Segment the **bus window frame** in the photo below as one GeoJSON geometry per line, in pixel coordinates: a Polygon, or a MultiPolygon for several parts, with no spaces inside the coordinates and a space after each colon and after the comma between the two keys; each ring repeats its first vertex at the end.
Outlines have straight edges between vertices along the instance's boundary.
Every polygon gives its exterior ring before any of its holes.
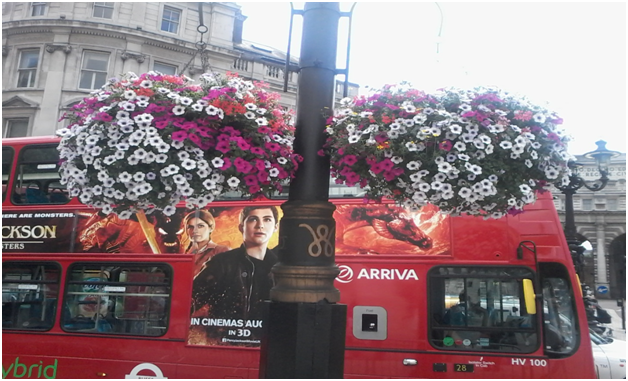
{"type": "MultiPolygon", "coordinates": [[[[450,279],[487,279],[504,281],[509,280],[519,281],[518,293],[520,302],[525,304],[523,292],[522,278],[534,280],[536,276],[534,270],[527,266],[481,265],[468,264],[464,265],[449,265],[445,264],[432,267],[426,274],[427,284],[427,319],[428,341],[433,348],[440,351],[452,353],[464,351],[468,352],[493,353],[526,354],[534,353],[540,348],[542,331],[538,321],[538,314],[529,315],[529,321],[532,327],[511,327],[507,326],[495,327],[491,326],[479,327],[467,325],[459,328],[451,324],[440,323],[436,319],[436,313],[441,311],[436,311],[434,306],[440,296],[439,292],[441,287],[443,292],[443,303],[446,299],[445,290],[445,280],[450,279]],[[496,343],[492,345],[499,345],[497,349],[480,348],[468,346],[462,347],[455,345],[448,346],[444,343],[439,346],[436,342],[443,341],[447,331],[471,332],[479,332],[483,335],[487,332],[505,332],[514,334],[519,333],[530,334],[535,337],[535,342],[528,351],[509,349],[513,347],[522,348],[515,345],[496,343]],[[479,272],[478,271],[490,269],[494,270],[505,269],[513,270],[518,269],[527,272],[527,276],[523,278],[479,272]],[[438,274],[439,269],[460,269],[457,274],[438,274]],[[443,339],[436,338],[434,332],[439,332],[443,335],[443,339]],[[443,279],[443,286],[437,285],[438,279],[443,279]],[[476,273],[471,272],[476,269],[476,273]]],[[[523,308],[519,308],[520,313],[526,312],[524,304],[523,308]]],[[[438,316],[444,317],[444,313],[438,316]]],[[[464,288],[466,291],[466,282],[464,288]]]]}
{"type": "MultiPolygon", "coordinates": [[[[164,262],[113,261],[109,262],[97,261],[80,261],[69,264],[66,271],[60,322],[61,329],[66,332],[73,333],[103,335],[114,335],[120,337],[131,337],[154,338],[162,337],[168,333],[171,316],[174,270],[171,264],[164,262]],[[160,334],[156,335],[110,331],[99,331],[98,321],[102,319],[95,313],[96,320],[93,327],[72,329],[67,327],[72,320],[76,323],[83,324],[93,317],[71,316],[70,303],[72,303],[73,295],[79,295],[72,288],[76,285],[93,285],[105,287],[142,287],[166,288],[168,292],[164,294],[153,293],[152,295],[165,295],[166,300],[162,310],[165,327],[158,327],[163,329],[160,334]],[[151,267],[159,268],[165,276],[165,283],[147,282],[123,282],[119,280],[93,281],[72,279],[73,272],[78,268],[79,272],[85,273],[86,269],[90,272],[103,271],[96,268],[120,268],[120,273],[125,269],[145,269],[151,267]]],[[[115,291],[107,292],[100,291],[88,293],[98,297],[98,305],[102,302],[101,297],[105,295],[113,301],[110,312],[110,316],[104,317],[109,323],[113,320],[112,328],[118,323],[125,323],[118,320],[116,308],[117,299],[126,297],[133,293],[119,293],[115,291]]],[[[145,317],[143,321],[147,326],[150,319],[145,317]]]]}
{"type": "MultiPolygon", "coordinates": [[[[3,272],[3,277],[2,281],[3,287],[3,331],[38,331],[42,332],[51,330],[55,326],[59,297],[61,293],[61,280],[63,277],[63,269],[59,262],[53,261],[21,261],[10,260],[2,262],[3,272]],[[44,293],[44,298],[40,303],[45,312],[45,303],[50,299],[53,303],[49,303],[53,308],[50,316],[51,320],[47,326],[43,327],[28,328],[28,325],[24,327],[5,327],[4,314],[5,310],[4,293],[4,287],[5,283],[10,284],[21,284],[56,285],[56,293],[54,298],[47,298],[45,294],[50,290],[37,291],[44,293]],[[49,266],[58,272],[56,280],[51,280],[13,279],[5,280],[5,269],[9,268],[13,265],[22,267],[29,266],[33,267],[44,266],[49,266]]],[[[23,301],[21,305],[37,305],[32,301],[23,301]]],[[[39,321],[46,321],[43,318],[39,321]]]]}
{"type": "Polygon", "coordinates": [[[15,147],[11,146],[3,146],[2,151],[3,149],[3,167],[2,176],[3,188],[2,201],[5,202],[7,194],[12,194],[11,187],[12,189],[12,183],[14,171],[14,165],[16,161],[15,158],[15,151],[16,153],[15,147]],[[4,167],[4,160],[5,152],[7,152],[11,155],[8,158],[9,160],[7,168],[7,172],[5,174],[4,167]],[[6,175],[6,184],[4,178],[6,175]]]}

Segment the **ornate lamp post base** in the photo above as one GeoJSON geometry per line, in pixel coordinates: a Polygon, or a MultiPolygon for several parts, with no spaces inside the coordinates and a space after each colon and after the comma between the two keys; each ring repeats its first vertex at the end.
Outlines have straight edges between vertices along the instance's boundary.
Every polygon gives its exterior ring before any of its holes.
{"type": "Polygon", "coordinates": [[[267,302],[268,323],[265,329],[267,333],[262,341],[262,346],[260,362],[260,378],[328,378],[339,379],[343,378],[344,366],[345,334],[347,305],[338,304],[330,304],[324,301],[317,303],[299,303],[267,302]]]}
{"type": "Polygon", "coordinates": [[[333,217],[335,205],[324,201],[288,201],[282,207],[284,213],[280,227],[279,261],[272,269],[276,285],[271,291],[271,302],[267,302],[267,318],[262,341],[259,378],[343,378],[347,305],[336,304],[340,299],[340,291],[334,287],[334,280],[340,272],[334,261],[334,249],[335,221],[333,217]]]}

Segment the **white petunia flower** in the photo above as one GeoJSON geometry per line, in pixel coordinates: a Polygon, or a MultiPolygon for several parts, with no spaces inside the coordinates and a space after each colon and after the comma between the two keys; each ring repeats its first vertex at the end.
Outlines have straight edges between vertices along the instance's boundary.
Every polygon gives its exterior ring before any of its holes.
{"type": "Polygon", "coordinates": [[[461,134],[462,132],[462,128],[460,125],[456,124],[451,124],[453,125],[449,126],[449,131],[452,133],[457,134],[461,134]]]}
{"type": "Polygon", "coordinates": [[[186,159],[181,162],[181,165],[184,169],[189,170],[196,168],[196,163],[194,160],[186,159]]]}
{"type": "Polygon", "coordinates": [[[458,195],[465,199],[468,199],[472,194],[473,193],[472,190],[466,187],[461,187],[459,191],[458,190],[458,195]]]}
{"type": "Polygon", "coordinates": [[[542,113],[538,113],[533,115],[533,120],[536,122],[541,124],[545,122],[546,120],[546,119],[545,115],[541,114],[542,113]]]}
{"type": "Polygon", "coordinates": [[[208,105],[205,111],[208,115],[213,116],[218,115],[218,113],[220,109],[212,105],[208,105]]]}
{"type": "Polygon", "coordinates": [[[186,110],[184,106],[178,105],[177,105],[173,107],[172,111],[174,115],[182,115],[184,114],[186,110]]]}
{"type": "Polygon", "coordinates": [[[444,162],[439,164],[438,165],[438,171],[443,173],[447,173],[451,171],[453,168],[450,163],[446,162],[444,162]]]}
{"type": "Polygon", "coordinates": [[[211,162],[215,169],[216,168],[222,168],[224,164],[224,160],[220,158],[217,157],[213,159],[212,160],[211,162]]]}
{"type": "Polygon", "coordinates": [[[118,175],[118,181],[122,183],[127,183],[131,181],[132,179],[132,175],[125,171],[124,171],[118,175]]]}
{"type": "Polygon", "coordinates": [[[169,205],[165,207],[162,212],[163,212],[164,215],[169,216],[173,215],[177,210],[175,206],[169,205]]]}
{"type": "Polygon", "coordinates": [[[178,101],[181,105],[188,106],[192,104],[193,101],[194,100],[188,97],[183,96],[179,98],[178,101]]]}
{"type": "Polygon", "coordinates": [[[228,179],[227,183],[232,189],[235,188],[239,185],[240,181],[239,179],[235,177],[232,177],[228,179]]]}
{"type": "Polygon", "coordinates": [[[509,141],[503,141],[499,144],[502,149],[511,149],[512,147],[512,143],[509,141]]]}
{"type": "Polygon", "coordinates": [[[413,171],[418,170],[421,166],[421,162],[417,161],[411,161],[406,164],[406,168],[409,170],[413,171]]]}
{"type": "Polygon", "coordinates": [[[124,91],[124,95],[123,93],[124,98],[128,100],[132,100],[135,99],[136,95],[136,93],[132,90],[129,89],[129,90],[124,91]]]}

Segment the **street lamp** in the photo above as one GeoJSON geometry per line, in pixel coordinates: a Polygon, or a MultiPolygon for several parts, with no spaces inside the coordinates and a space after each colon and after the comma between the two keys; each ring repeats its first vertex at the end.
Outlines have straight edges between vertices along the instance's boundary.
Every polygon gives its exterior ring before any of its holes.
{"type": "Polygon", "coordinates": [[[583,165],[574,161],[569,161],[568,165],[571,171],[568,185],[555,185],[565,196],[565,223],[564,232],[572,257],[576,271],[582,280],[583,278],[583,256],[584,248],[580,246],[577,234],[573,205],[573,195],[583,186],[590,191],[595,192],[604,189],[608,182],[608,170],[610,159],[619,155],[620,153],[606,149],[606,142],[602,140],[596,142],[597,148],[595,151],[589,152],[583,155],[586,158],[591,158],[595,160],[598,166],[598,170],[600,174],[600,178],[592,181],[587,181],[579,176],[579,171],[583,165]]]}

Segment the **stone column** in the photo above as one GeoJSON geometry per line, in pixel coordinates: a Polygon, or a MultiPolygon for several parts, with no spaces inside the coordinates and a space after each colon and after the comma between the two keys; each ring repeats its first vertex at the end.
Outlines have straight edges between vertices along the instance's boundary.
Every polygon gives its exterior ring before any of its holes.
{"type": "Polygon", "coordinates": [[[603,217],[598,217],[596,220],[596,261],[597,265],[596,284],[596,293],[598,297],[606,298],[609,296],[608,292],[601,294],[597,291],[599,286],[605,286],[608,290],[609,286],[607,274],[607,268],[605,246],[605,229],[606,225],[603,217]]]}
{"type": "Polygon", "coordinates": [[[61,99],[65,69],[67,57],[72,51],[72,47],[69,43],[69,34],[61,30],[53,30],[54,36],[54,42],[44,45],[45,52],[43,56],[41,69],[46,72],[45,82],[43,86],[44,90],[40,107],[39,116],[35,119],[44,123],[34,123],[32,130],[32,135],[36,136],[41,135],[53,135],[60,126],[57,122],[60,117],[59,108],[61,104],[61,99]]]}

